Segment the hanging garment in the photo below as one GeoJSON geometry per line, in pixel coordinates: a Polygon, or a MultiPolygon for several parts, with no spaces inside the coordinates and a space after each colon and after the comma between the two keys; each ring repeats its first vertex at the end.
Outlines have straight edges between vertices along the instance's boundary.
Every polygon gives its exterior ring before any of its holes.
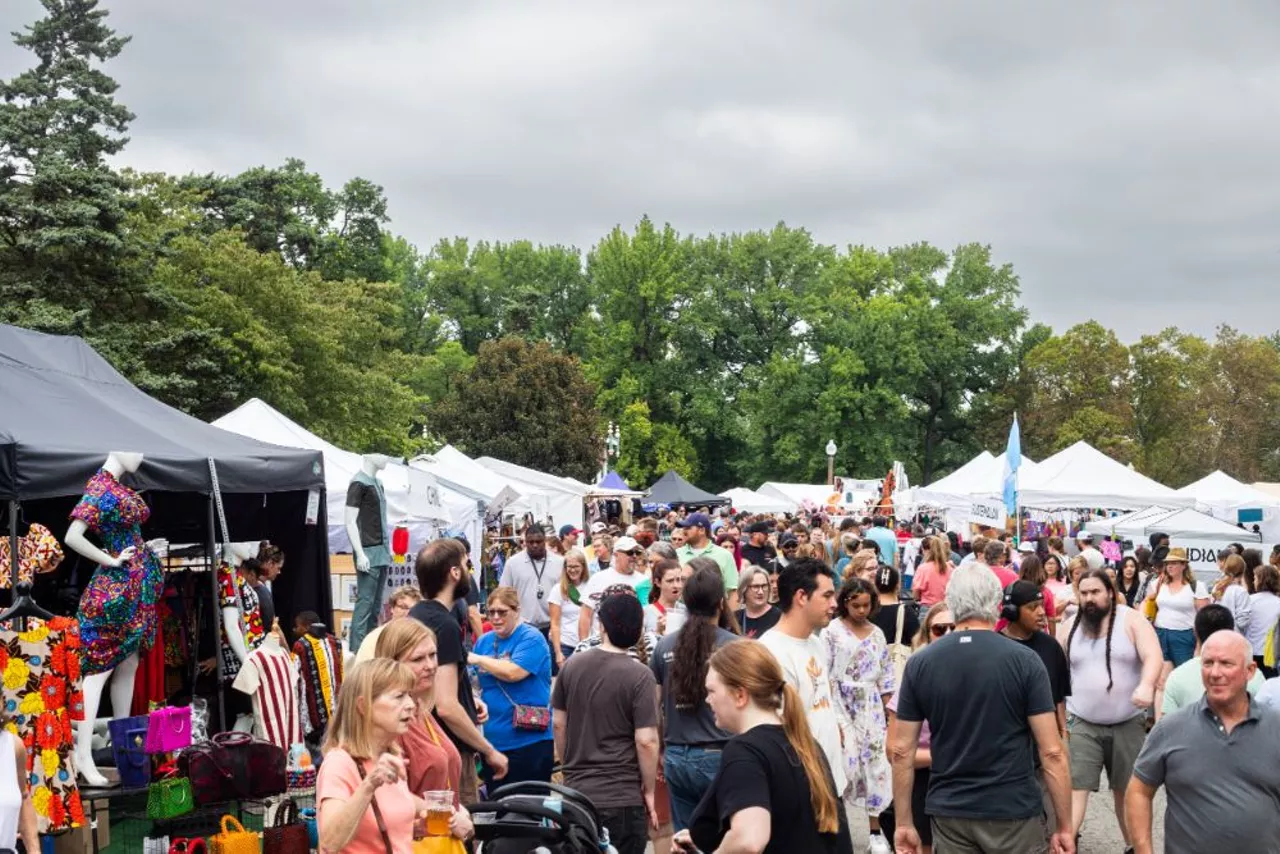
{"type": "MultiPolygon", "coordinates": [[[[220,563],[218,569],[219,609],[236,608],[241,616],[241,626],[246,652],[252,652],[259,647],[265,635],[258,598],[252,584],[246,582],[241,574],[225,563],[220,563]]],[[[221,629],[221,653],[223,661],[223,677],[226,682],[232,682],[241,670],[241,662],[231,646],[220,613],[218,618],[221,629]]]]}
{"type": "Polygon", "coordinates": [[[10,718],[6,729],[22,739],[26,748],[31,797],[37,815],[39,832],[43,834],[83,826],[85,819],[76,778],[72,721],[84,720],[81,672],[81,644],[76,621],[65,617],[58,617],[22,633],[0,628],[0,670],[2,674],[4,712],[10,718]]]}
{"type": "MultiPolygon", "coordinates": [[[[37,523],[31,525],[27,534],[19,540],[18,581],[32,583],[36,574],[42,574],[54,571],[60,564],[64,556],[62,548],[55,536],[44,526],[37,523]]],[[[11,541],[9,537],[0,537],[0,587],[10,588],[12,581],[11,541]]]]}
{"type": "Polygon", "coordinates": [[[287,754],[292,746],[303,742],[303,716],[302,679],[292,656],[278,644],[267,642],[249,654],[233,685],[233,689],[252,696],[255,725],[254,735],[278,746],[287,754]]]}
{"type": "Polygon", "coordinates": [[[303,684],[306,712],[312,735],[318,738],[326,731],[343,678],[343,663],[341,646],[332,633],[321,639],[307,633],[294,644],[293,652],[297,659],[303,684]]]}
{"type": "Polygon", "coordinates": [[[140,652],[138,669],[134,683],[134,691],[131,706],[131,715],[146,715],[155,709],[166,705],[167,692],[165,682],[165,673],[164,628],[158,619],[155,639],[151,646],[140,652]]]}
{"type": "Polygon", "coordinates": [[[140,526],[149,518],[150,510],[138,493],[120,483],[110,472],[102,468],[89,481],[84,495],[71,514],[71,518],[83,522],[100,537],[107,553],[118,554],[130,545],[136,550],[128,563],[119,567],[99,566],[81,597],[78,614],[84,675],[110,671],[127,657],[152,644],[156,633],[156,605],[163,586],[163,571],[160,563],[143,538],[140,526]]]}

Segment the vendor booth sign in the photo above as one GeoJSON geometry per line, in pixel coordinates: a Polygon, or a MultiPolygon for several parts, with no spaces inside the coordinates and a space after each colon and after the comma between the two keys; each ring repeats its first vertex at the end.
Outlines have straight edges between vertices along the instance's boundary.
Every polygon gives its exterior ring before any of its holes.
{"type": "Polygon", "coordinates": [[[969,518],[971,523],[987,527],[1004,528],[1006,519],[1006,512],[1002,499],[973,499],[970,504],[969,518]]]}
{"type": "MultiPolygon", "coordinates": [[[[1217,562],[1217,555],[1219,551],[1226,548],[1227,543],[1220,540],[1201,540],[1176,538],[1170,542],[1172,546],[1186,549],[1190,566],[1199,581],[1206,581],[1218,578],[1220,574],[1217,562]]],[[[1242,542],[1245,548],[1260,549],[1265,559],[1271,552],[1273,545],[1253,542],[1242,542]]]]}

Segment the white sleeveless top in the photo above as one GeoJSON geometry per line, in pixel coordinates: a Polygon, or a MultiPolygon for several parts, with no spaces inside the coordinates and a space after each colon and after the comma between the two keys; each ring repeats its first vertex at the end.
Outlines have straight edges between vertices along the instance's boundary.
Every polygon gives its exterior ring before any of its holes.
{"type": "Polygon", "coordinates": [[[1127,622],[1135,612],[1124,605],[1118,605],[1114,619],[1115,623],[1111,636],[1110,658],[1112,687],[1109,691],[1106,658],[1106,633],[1097,638],[1089,638],[1079,626],[1071,640],[1069,664],[1071,671],[1071,695],[1067,700],[1067,711],[1093,724],[1112,725],[1124,722],[1142,713],[1132,702],[1132,695],[1141,680],[1141,660],[1127,632],[1127,622]]]}
{"type": "Polygon", "coordinates": [[[22,797],[19,788],[15,758],[15,736],[7,730],[0,730],[0,848],[16,849],[16,845],[20,810],[22,803],[22,797]]]}

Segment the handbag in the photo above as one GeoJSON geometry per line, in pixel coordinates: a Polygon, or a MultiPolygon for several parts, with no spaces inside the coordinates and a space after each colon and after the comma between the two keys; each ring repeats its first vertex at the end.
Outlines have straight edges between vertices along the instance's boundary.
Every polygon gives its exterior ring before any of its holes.
{"type": "Polygon", "coordinates": [[[169,854],[172,850],[168,836],[153,836],[147,835],[143,840],[142,854],[169,854]]]}
{"type": "Polygon", "coordinates": [[[191,707],[183,707],[165,707],[152,712],[149,719],[146,741],[146,751],[150,754],[175,752],[191,746],[191,707]]]}
{"type": "Polygon", "coordinates": [[[1154,622],[1158,611],[1157,599],[1163,582],[1163,575],[1157,581],[1155,595],[1144,600],[1143,607],[1143,615],[1150,621],[1154,622]]]}
{"type": "Polygon", "coordinates": [[[291,798],[285,798],[277,810],[273,822],[263,830],[263,854],[309,854],[312,847],[307,826],[299,821],[296,802],[291,798]]]}
{"type": "Polygon", "coordinates": [[[168,851],[168,854],[197,854],[205,854],[206,850],[206,846],[204,840],[200,838],[191,839],[183,838],[174,839],[168,851]]]}
{"type": "Polygon", "coordinates": [[[194,802],[191,781],[184,777],[172,777],[152,782],[149,786],[147,804],[147,817],[153,820],[162,820],[175,818],[191,812],[194,808],[194,802]]]}
{"type": "MultiPolygon", "coordinates": [[[[549,707],[519,704],[514,701],[503,685],[501,679],[494,678],[500,691],[513,707],[512,720],[513,727],[517,730],[537,732],[545,732],[551,725],[551,711],[549,707]]],[[[496,640],[495,641],[495,653],[497,653],[496,640]]]]}
{"type": "Polygon", "coordinates": [[[147,786],[151,779],[151,761],[145,750],[145,740],[148,727],[148,716],[143,715],[111,720],[108,725],[114,758],[122,787],[140,789],[147,786]]]}
{"type": "Polygon", "coordinates": [[[285,752],[277,746],[242,733],[219,733],[210,741],[193,745],[179,753],[179,773],[190,779],[197,805],[202,806],[240,799],[258,799],[283,793],[286,789],[285,752]]]}
{"type": "Polygon", "coordinates": [[[903,643],[903,635],[906,604],[900,602],[896,622],[895,638],[889,647],[889,655],[895,679],[895,686],[901,686],[906,664],[912,652],[910,646],[903,643]]]}
{"type": "Polygon", "coordinates": [[[429,836],[413,841],[413,854],[467,854],[466,845],[460,840],[451,836],[429,836]]]}
{"type": "Polygon", "coordinates": [[[261,840],[258,834],[247,830],[242,825],[234,816],[224,815],[221,821],[222,831],[209,839],[211,854],[262,854],[261,840]]]}

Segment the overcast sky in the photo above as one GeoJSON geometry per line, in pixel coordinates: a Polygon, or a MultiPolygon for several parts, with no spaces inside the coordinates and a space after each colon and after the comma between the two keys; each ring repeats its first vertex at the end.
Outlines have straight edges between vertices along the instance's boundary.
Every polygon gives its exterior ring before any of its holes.
{"type": "MultiPolygon", "coordinates": [[[[1280,329],[1280,5],[1272,0],[1044,3],[1023,0],[626,2],[424,2],[420,0],[217,0],[104,0],[112,25],[134,40],[107,69],[121,84],[120,97],[137,115],[123,162],[146,170],[234,172],[299,156],[334,186],[358,174],[386,187],[395,230],[425,249],[442,236],[563,242],[586,248],[617,223],[629,228],[643,213],[695,234],[765,228],[782,219],[836,245],[986,242],[1021,275],[1024,305],[1056,330],[1095,317],[1129,340],[1172,324],[1207,334],[1223,321],[1257,334],[1280,329]]],[[[3,0],[5,30],[40,16],[36,0],[3,0]]],[[[31,61],[8,42],[0,50],[0,75],[8,77],[31,61]]]]}

